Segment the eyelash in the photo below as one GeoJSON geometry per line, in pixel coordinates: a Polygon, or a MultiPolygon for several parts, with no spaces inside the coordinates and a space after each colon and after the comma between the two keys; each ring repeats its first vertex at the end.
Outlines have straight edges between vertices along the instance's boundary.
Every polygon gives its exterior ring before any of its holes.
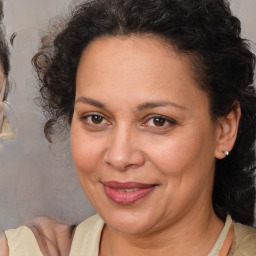
{"type": "Polygon", "coordinates": [[[94,126],[98,126],[103,124],[101,123],[97,124],[92,122],[93,121],[89,122],[88,121],[89,118],[98,117],[102,119],[102,120],[106,120],[106,118],[105,118],[100,114],[98,114],[94,113],[96,114],[91,114],[84,116],[80,117],[80,119],[82,122],[86,122],[88,124],[94,126]]]}
{"type": "MultiPolygon", "coordinates": [[[[164,116],[160,115],[150,115],[146,117],[146,121],[142,123],[142,126],[147,127],[149,127],[155,129],[162,129],[166,128],[166,124],[168,124],[171,126],[173,126],[177,124],[177,121],[173,120],[175,119],[168,118],[164,116]],[[163,125],[158,125],[160,126],[154,125],[148,125],[148,124],[151,119],[153,123],[154,121],[154,119],[161,119],[159,120],[163,122],[163,125]]],[[[107,121],[106,118],[103,117],[103,115],[94,113],[96,114],[91,114],[84,116],[80,117],[80,118],[82,122],[86,122],[86,124],[97,127],[102,127],[107,125],[111,123],[107,121]],[[101,122],[97,124],[98,123],[93,123],[93,121],[88,122],[88,119],[95,117],[102,119],[103,121],[105,120],[108,122],[106,122],[107,124],[101,122]]]]}
{"type": "Polygon", "coordinates": [[[166,128],[166,124],[167,124],[171,126],[178,124],[176,123],[178,122],[173,119],[160,115],[150,115],[152,116],[148,116],[146,122],[143,123],[143,126],[147,126],[158,129],[162,129],[166,128]],[[153,123],[155,118],[156,121],[156,119],[160,119],[165,123],[161,126],[157,126],[157,125],[152,126],[148,125],[148,124],[151,119],[153,123]]]}

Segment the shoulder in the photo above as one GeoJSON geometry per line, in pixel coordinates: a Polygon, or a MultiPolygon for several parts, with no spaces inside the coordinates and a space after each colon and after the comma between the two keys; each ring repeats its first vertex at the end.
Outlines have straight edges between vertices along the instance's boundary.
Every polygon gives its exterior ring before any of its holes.
{"type": "Polygon", "coordinates": [[[8,256],[9,254],[9,250],[7,240],[5,235],[3,234],[5,233],[1,233],[0,236],[0,256],[8,256]]]}
{"type": "Polygon", "coordinates": [[[58,236],[62,237],[62,236],[71,238],[73,233],[73,231],[76,226],[74,225],[69,225],[60,221],[53,219],[45,217],[37,217],[32,220],[27,226],[32,229],[32,231],[36,233],[36,234],[40,234],[49,238],[56,239],[58,240],[58,236]]]}
{"type": "Polygon", "coordinates": [[[28,226],[32,231],[43,254],[44,255],[55,255],[56,252],[60,252],[60,255],[69,255],[69,253],[72,241],[73,233],[76,226],[68,225],[60,221],[44,217],[36,217],[28,226]]]}
{"type": "Polygon", "coordinates": [[[244,256],[251,256],[256,255],[256,229],[252,227],[244,225],[239,223],[235,223],[234,226],[235,237],[234,238],[234,249],[233,247],[234,254],[232,255],[237,256],[235,255],[244,256]]]}
{"type": "Polygon", "coordinates": [[[15,255],[60,255],[69,255],[74,227],[55,220],[43,217],[39,217],[32,220],[28,225],[19,227],[20,228],[7,230],[5,232],[7,240],[3,236],[0,246],[5,243],[5,247],[7,244],[7,250],[9,247],[9,253],[13,253],[15,255]]]}
{"type": "Polygon", "coordinates": [[[5,239],[8,247],[8,250],[10,255],[23,255],[27,252],[31,254],[28,255],[33,255],[30,253],[34,253],[34,255],[41,255],[41,253],[35,238],[32,232],[28,227],[24,226],[20,226],[19,228],[6,230],[5,233],[5,237],[2,236],[2,243],[3,245],[5,239]],[[25,246],[26,244],[26,250],[25,248],[24,244],[25,246]]]}
{"type": "Polygon", "coordinates": [[[81,223],[77,226],[72,243],[72,247],[71,250],[70,255],[98,255],[98,252],[102,231],[105,224],[103,220],[98,216],[100,215],[94,215],[81,223]]]}
{"type": "Polygon", "coordinates": [[[91,241],[95,240],[93,244],[96,246],[99,243],[101,231],[104,225],[103,220],[97,215],[89,218],[77,226],[68,225],[56,220],[44,217],[39,217],[34,219],[25,226],[21,226],[15,229],[6,230],[0,237],[0,256],[7,256],[10,252],[14,255],[57,255],[68,256],[72,246],[74,254],[72,255],[77,255],[76,251],[81,249],[84,245],[85,240],[90,243],[91,241]]]}
{"type": "Polygon", "coordinates": [[[104,222],[97,214],[90,217],[78,225],[75,232],[74,239],[77,240],[84,240],[89,238],[87,237],[94,237],[101,233],[105,223],[104,222]]]}

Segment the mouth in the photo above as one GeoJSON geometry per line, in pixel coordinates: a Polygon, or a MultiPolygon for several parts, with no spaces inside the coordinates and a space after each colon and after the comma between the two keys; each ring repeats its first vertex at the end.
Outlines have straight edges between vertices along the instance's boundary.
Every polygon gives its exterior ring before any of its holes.
{"type": "Polygon", "coordinates": [[[125,205],[129,205],[133,204],[138,201],[147,196],[155,189],[157,185],[155,184],[145,184],[133,182],[122,183],[114,181],[110,181],[108,182],[103,182],[105,192],[108,198],[112,200],[114,202],[118,204],[125,205]]]}

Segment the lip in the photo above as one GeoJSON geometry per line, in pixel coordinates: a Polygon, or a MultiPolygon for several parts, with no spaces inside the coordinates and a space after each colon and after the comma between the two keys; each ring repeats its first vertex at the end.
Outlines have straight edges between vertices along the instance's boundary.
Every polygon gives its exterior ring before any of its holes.
{"type": "Polygon", "coordinates": [[[147,184],[134,182],[130,182],[122,183],[114,181],[109,181],[107,182],[102,182],[106,194],[108,198],[115,202],[115,203],[123,205],[131,205],[150,194],[155,188],[158,185],[154,184],[147,184]]]}

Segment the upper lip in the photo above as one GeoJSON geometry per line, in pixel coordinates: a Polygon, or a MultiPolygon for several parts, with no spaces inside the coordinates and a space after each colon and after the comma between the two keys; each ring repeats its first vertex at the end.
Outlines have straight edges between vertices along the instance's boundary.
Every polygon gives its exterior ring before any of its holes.
{"type": "Polygon", "coordinates": [[[134,182],[125,182],[109,181],[105,181],[107,182],[102,182],[104,186],[106,186],[115,189],[129,189],[138,188],[143,189],[152,187],[158,185],[156,184],[149,184],[134,182]]]}

